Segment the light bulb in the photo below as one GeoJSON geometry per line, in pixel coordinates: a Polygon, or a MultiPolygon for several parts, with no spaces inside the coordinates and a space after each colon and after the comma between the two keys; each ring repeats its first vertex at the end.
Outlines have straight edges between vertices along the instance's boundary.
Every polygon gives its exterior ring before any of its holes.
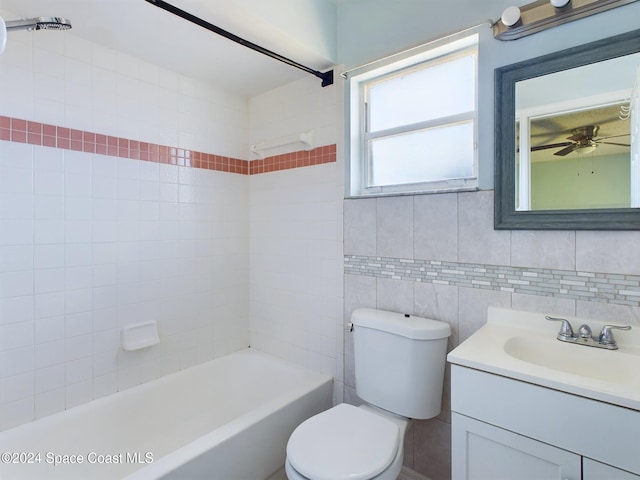
{"type": "Polygon", "coordinates": [[[1,16],[0,19],[0,55],[3,53],[6,47],[7,37],[7,32],[6,25],[4,20],[1,16]]]}
{"type": "Polygon", "coordinates": [[[502,22],[506,27],[511,28],[517,25],[521,17],[521,13],[519,8],[515,6],[510,6],[505,9],[502,14],[501,19],[502,22]]]}
{"type": "Polygon", "coordinates": [[[555,7],[556,8],[561,8],[569,4],[570,2],[570,0],[550,0],[551,5],[555,7]]]}

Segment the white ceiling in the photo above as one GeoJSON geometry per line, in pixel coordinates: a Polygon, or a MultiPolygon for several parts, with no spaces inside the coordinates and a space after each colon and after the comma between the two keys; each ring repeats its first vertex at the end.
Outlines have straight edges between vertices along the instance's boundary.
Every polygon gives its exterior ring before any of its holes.
{"type": "MultiPolygon", "coordinates": [[[[248,98],[309,74],[241,46],[159,8],[144,0],[1,0],[0,9],[20,17],[55,16],[71,19],[73,27],[69,33],[104,46],[123,52],[192,77],[202,79],[248,98]]],[[[232,33],[317,70],[325,70],[335,63],[336,21],[336,1],[343,2],[349,0],[269,0],[268,5],[262,0],[166,0],[171,4],[232,33]]]]}

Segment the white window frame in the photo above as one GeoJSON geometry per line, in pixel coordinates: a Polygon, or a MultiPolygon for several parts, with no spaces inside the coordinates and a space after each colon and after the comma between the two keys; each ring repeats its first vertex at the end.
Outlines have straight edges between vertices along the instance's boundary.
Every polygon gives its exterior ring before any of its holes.
{"type": "Polygon", "coordinates": [[[377,62],[356,71],[348,80],[348,140],[348,150],[346,197],[374,196],[400,194],[429,193],[474,190],[478,187],[477,109],[478,97],[478,50],[479,34],[475,34],[425,49],[418,53],[381,65],[377,62]],[[427,64],[434,65],[450,60],[470,51],[475,51],[476,62],[474,87],[475,103],[472,111],[394,128],[383,132],[384,136],[421,130],[471,121],[473,125],[473,176],[462,178],[454,178],[442,181],[420,182],[395,185],[371,186],[369,180],[370,157],[368,149],[368,140],[380,137],[380,131],[372,134],[367,131],[367,86],[375,84],[386,78],[391,79],[427,64]]]}

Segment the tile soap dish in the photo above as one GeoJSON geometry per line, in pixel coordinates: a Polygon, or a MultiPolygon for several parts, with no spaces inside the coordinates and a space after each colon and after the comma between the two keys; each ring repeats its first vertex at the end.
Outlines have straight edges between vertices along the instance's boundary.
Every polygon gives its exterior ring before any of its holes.
{"type": "Polygon", "coordinates": [[[160,343],[156,320],[147,322],[126,326],[121,329],[121,346],[126,351],[134,351],[146,348],[160,343]]]}

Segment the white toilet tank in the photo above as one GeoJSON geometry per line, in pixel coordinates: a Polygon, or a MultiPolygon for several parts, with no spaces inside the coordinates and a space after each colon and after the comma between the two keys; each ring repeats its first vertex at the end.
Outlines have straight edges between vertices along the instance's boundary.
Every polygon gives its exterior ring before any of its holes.
{"type": "Polygon", "coordinates": [[[353,311],[351,319],[353,325],[356,391],[359,397],[368,403],[405,417],[423,419],[434,417],[440,413],[446,357],[447,340],[451,332],[449,323],[393,312],[364,308],[353,311]]]}

